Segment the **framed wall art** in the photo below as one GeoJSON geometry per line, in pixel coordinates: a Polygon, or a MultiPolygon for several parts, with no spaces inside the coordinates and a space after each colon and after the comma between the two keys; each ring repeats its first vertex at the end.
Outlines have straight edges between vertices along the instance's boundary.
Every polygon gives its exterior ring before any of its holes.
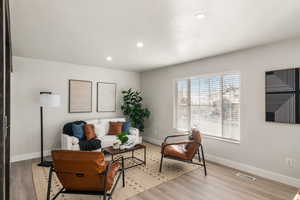
{"type": "Polygon", "coordinates": [[[296,124],[300,124],[300,105],[299,101],[300,93],[300,77],[299,79],[300,69],[298,68],[294,68],[290,69],[286,69],[271,71],[266,72],[265,78],[266,86],[265,84],[266,98],[266,121],[271,122],[287,123],[296,124]]]}
{"type": "Polygon", "coordinates": [[[97,112],[116,112],[116,95],[117,85],[116,83],[98,82],[97,83],[97,112]]]}
{"type": "Polygon", "coordinates": [[[92,81],[78,80],[69,80],[69,113],[85,113],[92,112],[92,81]]]}

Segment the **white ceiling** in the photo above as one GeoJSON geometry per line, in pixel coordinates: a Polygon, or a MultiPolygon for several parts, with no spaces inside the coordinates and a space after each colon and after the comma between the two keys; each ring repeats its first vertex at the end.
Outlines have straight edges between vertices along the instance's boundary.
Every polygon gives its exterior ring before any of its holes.
{"type": "Polygon", "coordinates": [[[166,0],[11,0],[12,18],[12,27],[13,49],[14,55],[80,64],[129,70],[134,71],[142,71],[197,59],[259,45],[300,35],[300,0],[294,0],[166,0]],[[194,15],[200,12],[206,12],[206,18],[201,20],[196,19],[194,15]],[[144,44],[144,48],[138,49],[135,44],[141,40],[144,44]],[[113,59],[110,63],[105,58],[110,55],[113,59]]]}

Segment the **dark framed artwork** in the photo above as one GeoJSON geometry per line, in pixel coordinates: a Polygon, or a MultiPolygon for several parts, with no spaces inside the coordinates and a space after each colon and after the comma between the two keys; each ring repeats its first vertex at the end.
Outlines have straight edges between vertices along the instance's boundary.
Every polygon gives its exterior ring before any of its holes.
{"type": "Polygon", "coordinates": [[[69,80],[69,113],[85,113],[92,112],[92,81],[80,80],[69,80]]]}
{"type": "Polygon", "coordinates": [[[115,83],[101,82],[97,82],[97,112],[116,112],[116,96],[117,84],[115,83]]]}
{"type": "Polygon", "coordinates": [[[294,123],[300,124],[300,119],[299,115],[300,113],[299,98],[300,92],[299,85],[299,67],[294,69],[279,70],[266,72],[266,121],[272,122],[289,123],[294,123]]]}

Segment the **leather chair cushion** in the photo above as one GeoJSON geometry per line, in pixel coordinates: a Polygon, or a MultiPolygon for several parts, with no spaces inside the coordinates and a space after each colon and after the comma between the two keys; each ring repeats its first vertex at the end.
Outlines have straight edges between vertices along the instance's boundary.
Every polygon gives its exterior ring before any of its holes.
{"type": "MultiPolygon", "coordinates": [[[[110,190],[114,182],[115,177],[117,174],[118,170],[122,169],[121,168],[121,164],[118,162],[114,162],[111,166],[107,175],[107,177],[106,181],[107,185],[106,189],[109,190],[110,190]]],[[[108,162],[107,163],[108,165],[108,162]]]]}
{"type": "Polygon", "coordinates": [[[193,129],[192,132],[192,140],[198,143],[201,143],[202,139],[200,131],[197,129],[193,129]]]}
{"type": "Polygon", "coordinates": [[[54,168],[58,171],[64,171],[73,173],[98,174],[104,172],[106,168],[106,162],[105,164],[104,154],[101,152],[90,152],[82,151],[60,150],[53,150],[52,152],[52,156],[54,163],[54,168]]]}
{"type": "MultiPolygon", "coordinates": [[[[104,156],[102,152],[73,151],[67,150],[52,150],[52,155],[54,163],[54,169],[56,172],[58,178],[64,187],[64,188],[68,190],[79,191],[103,191],[104,189],[105,176],[103,175],[107,167],[108,163],[104,160],[104,156]]],[[[113,184],[116,175],[122,164],[116,162],[112,164],[112,165],[106,177],[106,189],[110,190],[113,184]]]]}
{"type": "MultiPolygon", "coordinates": [[[[186,145],[182,144],[178,145],[173,144],[175,145],[167,145],[164,149],[164,150],[163,154],[169,156],[185,160],[189,160],[189,158],[187,156],[186,145]]],[[[166,145],[163,142],[162,146],[166,145]]]]}
{"type": "MultiPolygon", "coordinates": [[[[192,134],[190,138],[189,144],[176,144],[168,145],[164,148],[164,152],[161,152],[165,155],[174,157],[179,159],[186,160],[192,160],[194,156],[197,152],[199,148],[199,142],[200,144],[202,139],[201,136],[200,131],[197,129],[193,129],[192,132],[192,134]]],[[[162,147],[166,145],[164,142],[162,145],[162,147]]]]}
{"type": "Polygon", "coordinates": [[[196,143],[194,143],[186,145],[186,150],[189,158],[192,158],[197,152],[199,148],[199,144],[197,143],[201,143],[202,139],[200,132],[198,129],[194,129],[192,130],[192,134],[190,140],[191,141],[196,143]]]}

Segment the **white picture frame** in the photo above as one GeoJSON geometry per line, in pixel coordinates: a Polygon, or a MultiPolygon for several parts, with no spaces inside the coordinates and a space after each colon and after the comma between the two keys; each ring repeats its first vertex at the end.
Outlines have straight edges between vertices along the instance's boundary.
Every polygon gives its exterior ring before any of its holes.
{"type": "Polygon", "coordinates": [[[97,82],[97,112],[116,112],[116,97],[117,85],[116,83],[102,82],[97,82]]]}
{"type": "Polygon", "coordinates": [[[69,80],[69,113],[87,113],[92,112],[92,81],[78,80],[69,80]]]}

